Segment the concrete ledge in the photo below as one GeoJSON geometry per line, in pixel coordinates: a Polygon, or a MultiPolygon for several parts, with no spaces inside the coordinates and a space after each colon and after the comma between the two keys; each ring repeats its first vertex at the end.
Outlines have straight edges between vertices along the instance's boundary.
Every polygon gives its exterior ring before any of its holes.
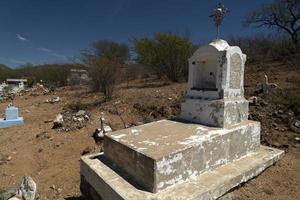
{"type": "Polygon", "coordinates": [[[149,192],[155,193],[179,182],[185,181],[192,176],[197,176],[207,171],[231,162],[259,149],[260,145],[260,123],[252,121],[245,121],[236,125],[225,129],[209,127],[197,124],[185,123],[168,120],[162,120],[157,122],[109,133],[104,137],[104,149],[105,157],[122,169],[149,192]]]}
{"type": "Polygon", "coordinates": [[[23,117],[19,117],[16,119],[9,119],[5,120],[2,118],[0,118],[0,128],[7,128],[13,126],[22,125],[24,122],[23,117]]]}
{"type": "Polygon", "coordinates": [[[216,199],[224,194],[231,189],[252,178],[258,175],[281,158],[285,152],[272,148],[261,146],[257,152],[248,155],[240,159],[217,168],[211,171],[208,171],[198,176],[192,177],[186,181],[167,188],[155,194],[141,190],[133,183],[127,179],[128,176],[122,172],[118,171],[113,164],[105,161],[104,154],[98,154],[81,157],[81,180],[82,178],[81,189],[82,193],[87,199],[96,200],[102,199],[105,200],[184,200],[211,200],[216,199]]]}

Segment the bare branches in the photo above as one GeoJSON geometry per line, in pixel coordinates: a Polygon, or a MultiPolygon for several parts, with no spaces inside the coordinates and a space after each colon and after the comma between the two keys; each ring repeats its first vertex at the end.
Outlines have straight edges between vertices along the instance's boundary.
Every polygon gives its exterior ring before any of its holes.
{"type": "Polygon", "coordinates": [[[286,32],[290,37],[295,45],[299,44],[300,19],[300,0],[274,0],[273,3],[263,5],[259,8],[250,14],[245,20],[244,25],[248,26],[253,25],[258,28],[265,27],[271,28],[275,28],[280,31],[281,30],[286,32]]]}

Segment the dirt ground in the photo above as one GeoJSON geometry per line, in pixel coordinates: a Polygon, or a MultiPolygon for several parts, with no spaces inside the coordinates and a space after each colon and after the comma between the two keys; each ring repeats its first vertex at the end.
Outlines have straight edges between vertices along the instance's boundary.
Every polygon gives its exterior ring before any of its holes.
{"type": "MultiPolygon", "coordinates": [[[[79,160],[83,150],[92,151],[98,148],[92,137],[94,130],[99,127],[98,120],[100,112],[105,112],[106,120],[114,130],[124,128],[123,122],[117,113],[122,113],[122,117],[127,125],[136,125],[174,116],[179,112],[179,104],[186,86],[185,82],[175,84],[148,78],[149,79],[138,80],[118,86],[113,99],[106,102],[101,94],[92,92],[86,87],[69,87],[59,88],[53,93],[45,95],[34,95],[29,93],[16,97],[14,104],[20,108],[20,112],[25,120],[25,125],[0,130],[0,153],[9,157],[8,161],[0,164],[0,190],[19,185],[21,177],[25,175],[31,175],[37,183],[39,192],[43,200],[52,199],[82,200],[79,188],[80,183],[79,170],[79,160]],[[56,115],[75,104],[84,105],[91,116],[86,127],[68,132],[52,129],[52,121],[56,115]],[[57,96],[61,98],[61,102],[50,104],[44,101],[57,96]]],[[[295,138],[300,137],[299,133],[292,132],[287,123],[282,119],[274,116],[274,112],[282,107],[265,98],[262,104],[250,107],[251,118],[262,121],[262,140],[263,144],[279,148],[286,151],[285,157],[275,165],[266,170],[263,174],[234,190],[223,198],[228,199],[248,200],[257,199],[261,200],[276,199],[296,200],[300,198],[300,143],[295,138]]],[[[259,82],[264,80],[264,74],[269,75],[269,81],[278,84],[281,89],[300,88],[300,69],[287,67],[279,63],[275,63],[271,65],[255,65],[247,66],[245,85],[246,97],[253,96],[254,88],[259,82]]],[[[8,102],[0,103],[0,111],[3,112],[8,102]]],[[[287,110],[283,108],[283,113],[287,110]]]]}

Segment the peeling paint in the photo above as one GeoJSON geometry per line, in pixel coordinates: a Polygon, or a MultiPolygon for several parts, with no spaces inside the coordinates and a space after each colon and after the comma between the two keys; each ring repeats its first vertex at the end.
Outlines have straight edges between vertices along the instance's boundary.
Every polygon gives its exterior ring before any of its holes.
{"type": "Polygon", "coordinates": [[[173,169],[173,163],[175,163],[181,160],[183,157],[182,153],[180,153],[175,155],[171,158],[167,158],[163,157],[164,158],[156,163],[158,173],[162,174],[167,175],[171,174],[176,169],[173,169]]]}
{"type": "Polygon", "coordinates": [[[113,137],[115,139],[120,139],[126,136],[126,134],[122,134],[118,135],[111,135],[111,137],[113,137]]]}
{"type": "Polygon", "coordinates": [[[131,132],[133,135],[139,135],[141,132],[141,130],[137,129],[132,129],[131,132]]]}

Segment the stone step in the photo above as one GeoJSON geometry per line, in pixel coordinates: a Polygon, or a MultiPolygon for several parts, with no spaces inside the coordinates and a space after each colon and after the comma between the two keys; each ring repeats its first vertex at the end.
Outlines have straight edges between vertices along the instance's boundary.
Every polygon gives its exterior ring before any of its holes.
{"type": "Polygon", "coordinates": [[[130,183],[126,179],[124,174],[117,173],[113,165],[108,164],[105,160],[104,154],[98,154],[85,156],[81,158],[81,189],[82,193],[87,199],[96,200],[102,199],[103,200],[172,200],[214,200],[221,196],[231,189],[255,177],[277,161],[283,156],[284,152],[270,147],[260,146],[257,152],[253,153],[227,164],[209,171],[198,176],[195,176],[181,183],[176,184],[173,186],[154,194],[150,192],[144,191],[130,183]]]}
{"type": "Polygon", "coordinates": [[[260,122],[246,121],[224,129],[209,127],[197,124],[185,123],[168,120],[162,120],[157,122],[109,133],[104,137],[104,150],[106,158],[130,175],[133,180],[143,187],[147,191],[155,193],[166,188],[212,169],[228,163],[240,158],[252,152],[257,151],[260,145],[260,122]]]}

